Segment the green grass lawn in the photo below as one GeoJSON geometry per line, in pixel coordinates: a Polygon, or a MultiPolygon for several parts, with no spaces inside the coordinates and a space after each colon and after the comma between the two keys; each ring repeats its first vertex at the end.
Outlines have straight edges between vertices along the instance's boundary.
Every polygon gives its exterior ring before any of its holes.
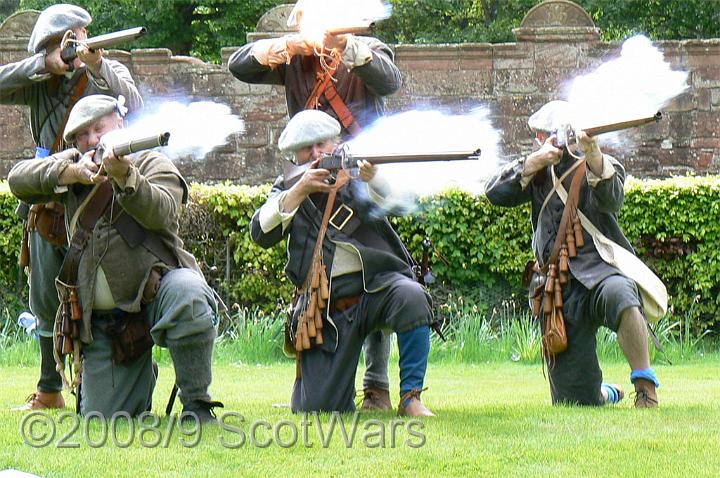
{"type": "MultiPolygon", "coordinates": [[[[14,468],[44,476],[273,476],[444,476],[717,476],[720,472],[720,385],[718,378],[720,356],[714,355],[678,365],[656,367],[661,380],[660,409],[636,411],[629,399],[620,405],[602,408],[550,407],[548,386],[539,366],[504,363],[481,365],[430,365],[424,401],[439,417],[423,420],[424,428],[414,427],[415,433],[424,436],[424,447],[412,448],[422,441],[401,425],[396,428],[394,448],[389,440],[394,414],[362,414],[353,446],[348,450],[337,428],[328,448],[323,448],[314,422],[308,430],[309,448],[302,443],[302,417],[292,415],[288,409],[276,406],[288,402],[294,367],[292,363],[263,366],[225,364],[217,366],[212,390],[214,397],[225,402],[226,410],[241,413],[246,421],[227,420],[246,435],[245,446],[235,449],[223,448],[221,441],[238,443],[239,433],[218,427],[204,428],[198,447],[184,448],[180,440],[194,441],[175,432],[167,447],[143,448],[137,435],[130,448],[118,448],[110,439],[105,447],[91,448],[83,437],[83,423],[69,441],[81,443],[78,449],[59,449],[55,445],[71,428],[69,419],[58,424],[54,445],[35,449],[23,443],[19,430],[22,413],[8,411],[34,389],[37,373],[36,367],[0,367],[0,469],[14,468]],[[274,443],[263,449],[249,444],[250,423],[261,418],[273,425],[289,420],[301,432],[299,444],[286,449],[274,443]],[[385,447],[366,448],[363,438],[371,445],[380,444],[380,426],[385,426],[385,447]]],[[[163,411],[173,378],[171,368],[162,365],[155,397],[155,412],[163,411]]],[[[612,364],[605,367],[605,378],[631,389],[626,365],[612,364]]],[[[90,438],[100,440],[103,431],[97,422],[90,425],[90,438]]],[[[131,433],[126,423],[121,423],[115,436],[125,440],[131,433]]],[[[287,423],[281,429],[280,440],[290,441],[292,428],[287,423]]],[[[269,431],[261,427],[255,435],[260,442],[272,438],[269,431]]],[[[160,425],[163,440],[167,435],[165,418],[160,425]]],[[[320,419],[327,434],[328,415],[320,419]]],[[[345,423],[349,429],[353,416],[345,416],[345,423]]],[[[145,443],[155,437],[145,434],[145,443]]]]}

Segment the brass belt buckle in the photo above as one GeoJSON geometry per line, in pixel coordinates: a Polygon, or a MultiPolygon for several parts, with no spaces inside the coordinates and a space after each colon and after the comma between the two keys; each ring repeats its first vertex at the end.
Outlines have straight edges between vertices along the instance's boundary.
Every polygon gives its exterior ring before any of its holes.
{"type": "Polygon", "coordinates": [[[343,230],[342,229],[352,217],[354,215],[354,211],[350,208],[344,204],[341,204],[339,208],[335,212],[329,220],[329,224],[339,230],[343,230]],[[335,224],[335,220],[338,215],[343,209],[347,210],[347,215],[344,219],[340,225],[335,224]]]}

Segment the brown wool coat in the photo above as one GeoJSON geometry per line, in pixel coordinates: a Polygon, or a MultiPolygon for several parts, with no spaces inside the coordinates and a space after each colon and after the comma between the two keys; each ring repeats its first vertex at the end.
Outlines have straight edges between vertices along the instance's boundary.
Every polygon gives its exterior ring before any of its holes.
{"type": "MultiPolygon", "coordinates": [[[[151,151],[135,155],[124,188],[113,182],[117,203],[146,229],[157,233],[169,248],[175,251],[181,266],[199,271],[195,258],[183,248],[183,243],[178,234],[180,209],[186,201],[188,193],[187,185],[174,164],[160,152],[151,151]]],[[[78,274],[79,297],[83,310],[83,326],[81,330],[81,340],[88,343],[92,341],[90,326],[97,268],[101,265],[117,307],[128,312],[136,312],[140,310],[143,291],[151,271],[159,262],[155,256],[142,246],[130,247],[110,223],[103,217],[98,221],[91,237],[81,256],[78,274]]],[[[75,185],[62,193],[55,192],[59,176],[78,153],[72,149],[43,159],[32,159],[19,162],[11,171],[8,177],[10,189],[21,200],[31,203],[43,203],[53,200],[62,202],[66,208],[66,221],[70,221],[91,190],[90,186],[75,185]]]]}

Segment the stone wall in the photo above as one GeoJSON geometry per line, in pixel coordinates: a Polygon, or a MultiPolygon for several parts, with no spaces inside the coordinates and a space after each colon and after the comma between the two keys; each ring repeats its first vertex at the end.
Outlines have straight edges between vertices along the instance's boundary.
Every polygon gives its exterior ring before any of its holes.
{"type": "MultiPolygon", "coordinates": [[[[556,97],[563,82],[575,75],[592,69],[618,52],[619,44],[600,42],[598,32],[588,14],[574,3],[563,0],[550,0],[531,9],[515,33],[518,42],[503,44],[420,45],[395,45],[396,61],[404,76],[403,89],[388,99],[389,110],[397,111],[418,106],[444,106],[459,112],[468,111],[479,104],[487,104],[492,108],[495,125],[502,130],[505,149],[510,155],[529,151],[530,143],[526,122],[529,115],[546,101],[556,97]]],[[[181,162],[180,169],[191,180],[230,180],[247,183],[271,180],[280,169],[280,156],[275,145],[287,119],[282,87],[243,84],[230,76],[225,64],[235,47],[222,50],[223,65],[211,65],[193,58],[173,56],[167,49],[134,50],[129,52],[112,51],[110,56],[128,65],[147,100],[165,98],[210,99],[228,104],[246,121],[246,132],[233,138],[228,146],[213,153],[203,162],[181,162]]],[[[630,174],[652,177],[692,171],[698,173],[720,173],[720,39],[659,42],[666,58],[675,68],[690,70],[690,90],[669,105],[663,122],[634,131],[633,151],[623,151],[621,156],[630,174]]],[[[27,111],[20,107],[0,106],[0,174],[4,176],[17,158],[32,157],[33,147],[27,126],[27,111]]],[[[0,60],[3,64],[25,57],[25,44],[37,13],[26,12],[9,18],[0,28],[0,60]]],[[[250,39],[282,34],[284,20],[291,6],[281,6],[268,12],[258,23],[258,30],[250,39]]]]}

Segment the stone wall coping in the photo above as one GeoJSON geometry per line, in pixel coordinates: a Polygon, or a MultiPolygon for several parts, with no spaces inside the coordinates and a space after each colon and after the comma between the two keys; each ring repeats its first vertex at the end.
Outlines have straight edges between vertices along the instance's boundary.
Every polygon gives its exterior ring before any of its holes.
{"type": "Polygon", "coordinates": [[[0,25],[0,37],[7,38],[22,38],[27,42],[30,36],[35,23],[41,12],[37,10],[25,10],[16,12],[7,17],[0,25]]]}

